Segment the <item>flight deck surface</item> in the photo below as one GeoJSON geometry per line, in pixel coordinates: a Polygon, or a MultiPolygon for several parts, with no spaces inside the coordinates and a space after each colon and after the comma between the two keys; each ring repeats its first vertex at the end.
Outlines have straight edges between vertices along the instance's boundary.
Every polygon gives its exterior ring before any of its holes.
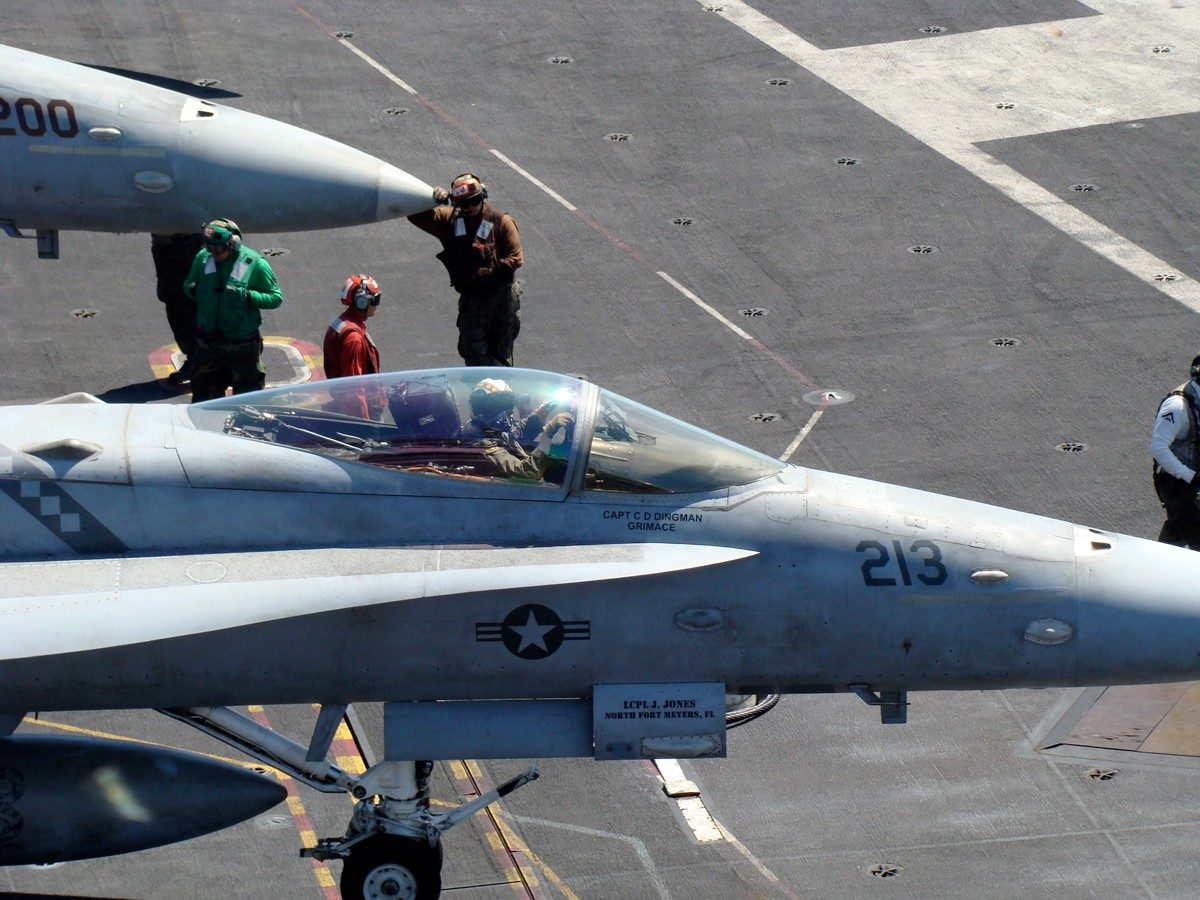
{"type": "MultiPolygon", "coordinates": [[[[12,0],[3,42],[68,60],[216,84],[228,103],[346,141],[433,184],[473,170],[519,225],[527,259],[517,364],[575,374],[774,457],[1152,538],[1162,519],[1149,482],[1148,433],[1157,401],[1188,374],[1200,305],[1200,196],[1194,183],[1200,100],[1200,6],[1195,2],[728,3],[461,4],[246,0],[238,5],[106,0],[84,4],[12,0]]],[[[786,697],[768,716],[730,733],[728,758],[681,765],[700,792],[698,805],[665,796],[663,767],[583,760],[445,761],[435,766],[433,800],[442,809],[538,763],[543,777],[446,836],[445,895],[465,898],[1048,897],[1200,897],[1200,743],[1190,726],[1196,691],[1182,685],[1134,691],[1034,690],[910,694],[909,725],[884,725],[851,694],[786,697]]],[[[83,389],[113,402],[186,402],[165,383],[172,339],[154,288],[149,236],[62,233],[60,261],[38,261],[33,242],[0,238],[0,403],[39,400],[83,389]]],[[[403,220],[337,231],[245,236],[268,254],[286,301],[264,317],[270,382],[305,377],[348,273],[368,271],[385,291],[371,330],[389,370],[457,365],[454,299],[430,238],[403,220]]],[[[102,860],[0,870],[0,892],[69,897],[334,897],[339,866],[296,859],[298,847],[345,830],[350,800],[295,786],[286,807],[193,842],[102,860]]],[[[232,750],[156,713],[49,714],[21,728],[52,733],[78,728],[236,758],[232,750]]],[[[357,709],[358,744],[343,736],[343,758],[363,762],[383,740],[378,707],[357,709]]],[[[255,712],[298,740],[307,740],[316,712],[304,706],[255,712]]]]}

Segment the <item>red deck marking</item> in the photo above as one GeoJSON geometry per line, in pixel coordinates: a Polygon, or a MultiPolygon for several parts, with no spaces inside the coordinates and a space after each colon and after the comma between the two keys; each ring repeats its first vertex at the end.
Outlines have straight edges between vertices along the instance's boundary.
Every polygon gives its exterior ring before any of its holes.
{"type": "MultiPolygon", "coordinates": [[[[264,349],[270,347],[288,348],[284,351],[294,364],[297,360],[307,367],[308,376],[303,383],[326,379],[323,367],[323,350],[312,342],[288,336],[263,335],[264,349]]],[[[182,354],[177,344],[171,343],[154,349],[148,355],[148,362],[155,378],[163,382],[168,389],[186,391],[183,387],[177,388],[166,384],[167,377],[176,370],[175,357],[182,354]]]]}
{"type": "MultiPolygon", "coordinates": [[[[304,846],[314,846],[316,842],[316,833],[298,792],[295,780],[289,777],[281,779],[287,791],[286,803],[298,833],[304,846]]],[[[316,881],[327,900],[340,900],[340,893],[333,875],[327,863],[314,859],[310,859],[316,881]]],[[[263,727],[272,728],[271,724],[261,706],[248,706],[249,717],[263,727]]]]}

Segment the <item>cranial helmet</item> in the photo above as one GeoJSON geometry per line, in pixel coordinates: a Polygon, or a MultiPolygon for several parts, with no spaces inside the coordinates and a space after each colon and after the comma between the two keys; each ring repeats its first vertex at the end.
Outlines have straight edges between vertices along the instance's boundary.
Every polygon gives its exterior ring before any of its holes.
{"type": "Polygon", "coordinates": [[[503,417],[516,407],[516,397],[509,383],[503,379],[485,378],[478,383],[470,395],[471,413],[487,422],[493,422],[503,417]]]}
{"type": "Polygon", "coordinates": [[[450,196],[451,202],[456,206],[460,206],[478,199],[486,199],[488,195],[487,188],[477,176],[471,173],[463,173],[455,178],[451,183],[450,196]]]}
{"type": "Polygon", "coordinates": [[[207,223],[202,229],[202,237],[204,244],[220,247],[228,247],[234,249],[241,245],[241,232],[239,227],[232,219],[220,218],[207,223]]]}
{"type": "Polygon", "coordinates": [[[374,278],[364,274],[356,274],[348,278],[341,292],[340,300],[343,305],[352,306],[361,312],[365,312],[369,306],[378,306],[381,301],[382,291],[374,278]]]}

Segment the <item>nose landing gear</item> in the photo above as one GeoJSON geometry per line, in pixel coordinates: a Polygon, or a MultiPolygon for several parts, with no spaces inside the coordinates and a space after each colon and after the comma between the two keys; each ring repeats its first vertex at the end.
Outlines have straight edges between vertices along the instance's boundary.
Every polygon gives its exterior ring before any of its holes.
{"type": "Polygon", "coordinates": [[[334,732],[346,709],[345,705],[322,706],[310,746],[306,747],[226,707],[170,708],[162,712],[224,742],[324,793],[347,792],[357,800],[345,837],[321,839],[314,847],[300,849],[300,857],[344,862],[341,889],[344,900],[431,900],[441,895],[442,835],[456,824],[540,776],[535,766],[467,803],[441,814],[429,813],[431,761],[384,760],[376,763],[360,776],[350,774],[327,759],[334,732]]]}
{"type": "Polygon", "coordinates": [[[382,762],[368,770],[350,792],[359,797],[345,838],[323,838],[315,847],[302,849],[299,855],[324,860],[341,859],[344,865],[340,884],[343,900],[431,900],[441,895],[442,835],[464,819],[538,777],[537,767],[531,768],[475,799],[448,812],[431,816],[428,809],[428,769],[417,775],[415,763],[382,762]]]}

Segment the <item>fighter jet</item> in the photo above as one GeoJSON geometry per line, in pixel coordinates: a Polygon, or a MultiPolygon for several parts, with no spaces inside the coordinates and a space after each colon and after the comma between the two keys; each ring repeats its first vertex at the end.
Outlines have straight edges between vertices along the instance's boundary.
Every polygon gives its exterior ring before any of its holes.
{"type": "Polygon", "coordinates": [[[1193,679],[1200,663],[1200,555],[1170,546],[984,504],[782,463],[577,378],[530,370],[453,368],[336,379],[183,405],[106,405],[86,395],[0,411],[0,774],[0,864],[22,864],[109,854],[181,839],[269,806],[279,794],[241,774],[175,751],[66,737],[51,749],[18,729],[29,710],[158,709],[322,791],[346,791],[358,800],[346,834],[304,849],[312,857],[343,860],[343,896],[433,897],[440,891],[441,834],[476,809],[537,777],[532,769],[457,811],[430,813],[426,761],[451,758],[702,758],[725,754],[725,694],[851,692],[879,710],[883,722],[905,722],[908,691],[1122,684],[1193,679]],[[384,702],[385,758],[357,777],[327,759],[332,733],[349,702],[384,702]],[[308,745],[293,742],[230,708],[236,704],[321,704],[308,745]],[[185,782],[165,792],[165,769],[185,772],[185,782]]]}
{"type": "Polygon", "coordinates": [[[190,233],[215,216],[232,216],[248,232],[300,231],[362,224],[404,216],[433,206],[432,188],[407,173],[354,148],[294,126],[131,78],[0,44],[0,227],[12,237],[24,237],[22,229],[36,232],[40,257],[58,258],[60,230],[190,233]]]}

